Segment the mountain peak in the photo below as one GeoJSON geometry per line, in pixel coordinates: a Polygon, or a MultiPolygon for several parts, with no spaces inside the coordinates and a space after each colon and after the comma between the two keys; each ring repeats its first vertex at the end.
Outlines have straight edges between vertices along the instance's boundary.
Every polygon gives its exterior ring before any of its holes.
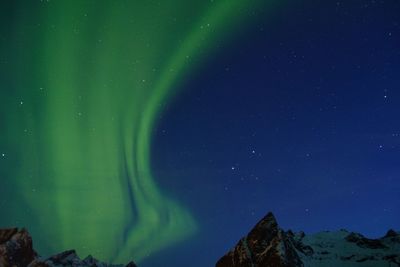
{"type": "Polygon", "coordinates": [[[216,267],[292,267],[315,266],[336,266],[351,267],[356,265],[361,267],[366,266],[383,267],[392,264],[400,267],[400,234],[393,230],[389,230],[385,237],[378,239],[369,239],[360,234],[343,230],[336,232],[322,232],[311,235],[307,235],[303,232],[295,233],[291,231],[285,231],[280,228],[273,213],[270,212],[257,223],[247,236],[242,238],[233,249],[226,254],[216,263],[216,267]]]}
{"type": "Polygon", "coordinates": [[[289,240],[288,236],[283,230],[279,228],[276,218],[270,211],[264,218],[260,220],[247,236],[241,239],[234,249],[229,252],[217,262],[216,266],[219,267],[259,266],[272,267],[293,267],[302,266],[300,260],[295,251],[293,244],[289,240]]]}
{"type": "Polygon", "coordinates": [[[261,220],[264,221],[265,221],[273,223],[277,223],[276,219],[273,213],[272,212],[268,212],[266,216],[261,220]]]}
{"type": "Polygon", "coordinates": [[[259,221],[255,227],[256,228],[262,228],[268,230],[274,230],[278,229],[278,224],[276,219],[273,213],[272,212],[268,212],[266,216],[259,221]]]}
{"type": "Polygon", "coordinates": [[[259,221],[256,225],[249,233],[247,237],[248,241],[256,242],[261,236],[263,240],[269,243],[270,242],[275,238],[276,238],[280,231],[277,221],[275,217],[272,212],[269,212],[266,216],[259,221]]]}
{"type": "Polygon", "coordinates": [[[384,238],[397,237],[400,235],[399,233],[392,229],[388,230],[388,231],[384,237],[384,238]]]}
{"type": "MultiPolygon", "coordinates": [[[[75,250],[68,250],[53,256],[47,259],[41,259],[37,254],[33,248],[32,239],[27,230],[23,229],[19,230],[18,228],[10,228],[8,229],[0,229],[0,266],[18,266],[41,267],[56,267],[68,266],[91,267],[121,267],[124,265],[114,265],[103,263],[95,259],[91,256],[89,256],[83,260],[80,259],[75,250]]],[[[135,263],[131,262],[125,267],[136,267],[135,263]]]]}

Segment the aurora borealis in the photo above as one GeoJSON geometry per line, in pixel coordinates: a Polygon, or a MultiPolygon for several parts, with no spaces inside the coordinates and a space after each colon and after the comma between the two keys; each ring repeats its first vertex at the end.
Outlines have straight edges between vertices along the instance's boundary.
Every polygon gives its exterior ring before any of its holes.
{"type": "Polygon", "coordinates": [[[18,0],[1,2],[0,15],[0,227],[26,227],[32,235],[35,249],[43,256],[75,248],[81,258],[89,254],[101,260],[114,263],[125,263],[133,259],[141,267],[211,266],[269,211],[273,211],[283,229],[302,230],[309,234],[325,230],[345,229],[363,233],[369,238],[380,237],[390,229],[400,230],[400,127],[399,120],[400,94],[400,2],[396,0],[313,1],[239,0],[159,0],[18,0]]]}
{"type": "Polygon", "coordinates": [[[245,1],[149,1],[141,3],[137,1],[18,1],[2,9],[2,14],[9,22],[1,27],[3,53],[1,103],[1,145],[9,162],[2,162],[1,175],[5,177],[3,199],[8,199],[8,203],[0,208],[2,213],[9,214],[8,218],[2,218],[2,224],[29,226],[34,237],[38,236],[38,247],[47,253],[75,247],[80,255],[92,254],[101,259],[114,262],[124,262],[133,258],[137,261],[164,247],[191,236],[198,227],[192,214],[185,206],[157,185],[157,177],[153,177],[151,167],[151,147],[152,131],[164,106],[177,90],[181,81],[213,50],[218,49],[232,31],[248,21],[253,8],[263,6],[255,2],[250,5],[245,1]]]}

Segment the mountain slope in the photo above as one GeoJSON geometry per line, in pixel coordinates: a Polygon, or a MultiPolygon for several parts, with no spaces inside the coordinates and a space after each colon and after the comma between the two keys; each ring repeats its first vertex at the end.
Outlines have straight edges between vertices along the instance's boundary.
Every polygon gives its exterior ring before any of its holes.
{"type": "Polygon", "coordinates": [[[220,267],[301,267],[299,266],[310,267],[332,267],[336,266],[361,267],[400,266],[400,233],[391,230],[383,237],[379,239],[369,239],[358,233],[351,233],[344,230],[333,232],[322,232],[311,235],[306,235],[302,232],[294,233],[291,231],[285,231],[280,228],[273,214],[269,212],[249,233],[246,237],[242,238],[235,247],[220,259],[215,266],[220,267]]]}
{"type": "MultiPolygon", "coordinates": [[[[32,239],[28,232],[24,229],[10,228],[12,229],[0,229],[0,267],[60,267],[64,266],[73,267],[122,267],[125,265],[112,265],[100,262],[91,256],[86,257],[83,261],[80,259],[74,250],[69,250],[53,256],[47,259],[40,258],[33,248],[32,239]]],[[[135,263],[131,262],[125,267],[136,267],[135,263]]]]}

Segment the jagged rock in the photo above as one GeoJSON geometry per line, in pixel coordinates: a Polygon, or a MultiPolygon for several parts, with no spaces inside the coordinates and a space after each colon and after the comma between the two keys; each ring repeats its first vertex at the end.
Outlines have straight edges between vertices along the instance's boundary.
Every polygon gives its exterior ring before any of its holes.
{"type": "Polygon", "coordinates": [[[327,267],[335,266],[348,267],[369,267],[400,266],[400,233],[390,229],[385,236],[379,239],[369,239],[358,233],[350,233],[343,229],[336,232],[325,231],[311,235],[307,235],[303,232],[295,233],[291,231],[283,231],[278,225],[275,218],[272,213],[268,213],[250,232],[247,236],[241,239],[236,246],[219,260],[216,265],[218,267],[282,267],[312,266],[327,267]]]}
{"type": "Polygon", "coordinates": [[[388,238],[395,237],[399,236],[399,233],[398,233],[392,229],[388,230],[388,231],[384,237],[384,238],[388,238]]]}
{"type": "MultiPolygon", "coordinates": [[[[124,265],[112,265],[101,262],[95,259],[90,255],[83,260],[80,259],[74,250],[69,250],[50,257],[47,259],[41,259],[33,249],[32,239],[28,232],[24,229],[19,230],[15,227],[10,229],[0,229],[0,267],[63,267],[61,266],[70,267],[124,267],[124,265]]],[[[130,262],[126,267],[137,267],[134,262],[130,262]]]]}
{"type": "Polygon", "coordinates": [[[28,232],[24,229],[19,230],[16,228],[12,228],[10,229],[0,229],[0,266],[5,267],[26,267],[37,255],[33,248],[32,244],[32,240],[28,232]]]}
{"type": "Polygon", "coordinates": [[[350,233],[345,239],[349,242],[351,242],[356,244],[360,247],[362,248],[377,249],[382,249],[387,248],[382,242],[381,240],[375,239],[370,239],[366,238],[362,235],[357,233],[350,233]]]}
{"type": "MultiPolygon", "coordinates": [[[[42,262],[38,262],[35,264],[45,264],[42,266],[51,267],[65,266],[78,267],[122,267],[125,265],[113,265],[104,263],[97,260],[90,255],[85,258],[86,259],[81,260],[77,254],[75,250],[70,250],[63,252],[53,256],[42,262]]],[[[137,267],[132,261],[125,267],[137,267]]],[[[29,266],[32,267],[34,266],[29,266]]]]}
{"type": "Polygon", "coordinates": [[[29,267],[49,267],[49,265],[47,265],[47,264],[36,259],[35,260],[31,262],[28,266],[29,267]]]}
{"type": "Polygon", "coordinates": [[[305,232],[301,232],[298,234],[293,233],[290,229],[287,233],[287,235],[290,239],[296,249],[305,255],[310,256],[314,254],[314,251],[311,246],[305,245],[302,241],[302,240],[305,236],[305,232]]]}
{"type": "Polygon", "coordinates": [[[241,239],[234,249],[232,250],[218,261],[216,265],[218,267],[233,267],[238,266],[242,267],[251,266],[280,267],[291,267],[304,266],[296,252],[290,236],[279,228],[273,213],[268,213],[250,232],[246,237],[241,239]]]}

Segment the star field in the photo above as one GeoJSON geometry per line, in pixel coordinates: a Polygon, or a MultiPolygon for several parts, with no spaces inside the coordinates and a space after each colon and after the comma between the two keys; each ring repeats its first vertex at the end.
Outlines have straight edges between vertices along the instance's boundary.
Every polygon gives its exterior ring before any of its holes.
{"type": "Polygon", "coordinates": [[[324,230],[337,230],[342,228],[363,233],[371,237],[381,237],[390,228],[398,229],[400,220],[399,178],[400,128],[398,118],[400,101],[399,80],[400,45],[399,6],[395,1],[361,1],[343,2],[331,1],[320,3],[306,1],[276,10],[272,18],[264,16],[233,43],[199,71],[196,76],[183,86],[188,89],[169,105],[159,125],[166,133],[157,135],[154,141],[154,168],[167,177],[177,178],[161,181],[164,187],[173,188],[197,212],[204,236],[192,241],[188,258],[195,257],[197,251],[207,246],[206,258],[198,266],[210,265],[232,246],[268,211],[273,211],[282,226],[287,229],[302,230],[312,233],[324,230]]]}
{"type": "Polygon", "coordinates": [[[133,259],[142,266],[185,266],[188,261],[194,267],[211,266],[268,211],[272,211],[283,228],[310,233],[344,228],[374,237],[382,236],[390,228],[399,229],[400,225],[400,14],[400,4],[397,0],[313,1],[250,1],[235,0],[146,2],[126,1],[101,2],[93,1],[21,1],[8,2],[1,10],[0,44],[0,227],[25,226],[33,235],[36,247],[45,255],[74,247],[80,255],[91,254],[102,260],[119,263],[133,259]]]}

